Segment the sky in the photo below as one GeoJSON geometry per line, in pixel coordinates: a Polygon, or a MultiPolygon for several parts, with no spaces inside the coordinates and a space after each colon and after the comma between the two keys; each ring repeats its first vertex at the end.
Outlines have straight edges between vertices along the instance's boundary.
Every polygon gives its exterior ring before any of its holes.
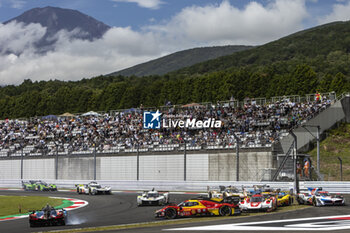
{"type": "Polygon", "coordinates": [[[101,39],[93,41],[69,40],[70,32],[60,32],[57,36],[58,41],[55,46],[55,50],[44,54],[36,53],[33,44],[44,34],[46,29],[37,24],[25,25],[14,23],[6,25],[0,24],[0,44],[13,50],[22,51],[20,55],[0,53],[0,85],[14,84],[19,85],[24,79],[41,80],[57,79],[62,80],[78,80],[110,73],[178,51],[195,47],[229,45],[260,45],[280,38],[301,30],[329,22],[350,20],[350,0],[216,0],[70,0],[0,0],[0,22],[4,22],[19,15],[28,10],[37,7],[52,6],[77,10],[107,24],[112,27],[101,39]]]}

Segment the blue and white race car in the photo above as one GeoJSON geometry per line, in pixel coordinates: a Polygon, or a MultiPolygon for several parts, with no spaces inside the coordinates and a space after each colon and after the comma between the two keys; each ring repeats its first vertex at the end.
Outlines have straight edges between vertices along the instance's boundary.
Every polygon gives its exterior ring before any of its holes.
{"type": "Polygon", "coordinates": [[[345,205],[345,198],[339,194],[334,195],[328,194],[330,193],[326,191],[322,191],[322,189],[317,189],[313,194],[312,200],[312,204],[317,207],[322,206],[330,206],[341,205],[345,205]]]}

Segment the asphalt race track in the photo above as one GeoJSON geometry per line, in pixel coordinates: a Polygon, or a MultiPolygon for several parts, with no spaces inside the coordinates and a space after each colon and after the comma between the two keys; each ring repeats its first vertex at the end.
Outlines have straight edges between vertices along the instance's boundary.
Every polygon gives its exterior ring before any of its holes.
{"type": "MultiPolygon", "coordinates": [[[[12,233],[29,232],[37,232],[90,227],[151,222],[165,220],[156,220],[153,212],[161,207],[137,207],[136,200],[137,193],[115,193],[112,195],[101,195],[97,196],[79,195],[73,192],[35,192],[13,191],[0,191],[0,195],[35,195],[76,198],[85,200],[89,202],[88,206],[68,212],[69,218],[67,226],[30,228],[27,218],[15,220],[0,222],[0,232],[12,233]]],[[[307,221],[283,222],[285,220],[326,216],[350,215],[350,205],[346,206],[332,207],[313,207],[306,209],[295,211],[256,216],[244,217],[233,217],[223,220],[218,217],[213,217],[214,221],[189,223],[177,223],[174,219],[174,224],[148,227],[136,228],[108,231],[109,232],[140,232],[144,233],[153,232],[185,232],[194,233],[219,232],[225,227],[220,224],[229,224],[229,229],[225,229],[224,232],[242,232],[263,231],[258,227],[283,227],[287,225],[305,224],[297,227],[305,227],[317,228],[317,232],[329,232],[331,231],[324,231],[324,226],[332,224],[337,226],[344,225],[349,226],[347,230],[338,230],[335,232],[350,232],[350,222],[350,218],[346,218],[339,223],[329,219],[315,220],[311,219],[307,221]],[[189,230],[188,227],[195,227],[197,226],[213,226],[210,228],[189,230]],[[248,223],[249,230],[240,230],[246,228],[248,223]],[[279,220],[276,222],[271,222],[274,220],[279,220]],[[183,228],[178,230],[173,229],[183,228]]],[[[170,194],[170,201],[177,203],[195,196],[187,194],[170,194]]],[[[285,232],[302,232],[301,229],[297,231],[289,230],[285,232]]],[[[281,232],[280,228],[276,228],[277,230],[267,232],[281,232]]],[[[350,196],[346,195],[347,200],[350,200],[350,196]]]]}
{"type": "MultiPolygon", "coordinates": [[[[87,206],[76,210],[68,211],[68,225],[64,226],[40,227],[30,228],[29,223],[27,218],[15,220],[0,222],[0,232],[3,233],[35,232],[42,231],[59,230],[72,228],[89,227],[111,225],[127,224],[145,222],[155,221],[154,215],[154,211],[161,208],[160,206],[142,207],[138,207],[136,201],[137,197],[137,193],[114,193],[111,195],[98,195],[94,196],[90,195],[80,195],[74,192],[46,192],[24,191],[4,191],[0,190],[0,195],[24,195],[64,197],[70,197],[85,200],[89,202],[87,206]]],[[[170,195],[170,201],[176,203],[180,202],[189,198],[190,197],[196,197],[196,195],[170,195]]]]}

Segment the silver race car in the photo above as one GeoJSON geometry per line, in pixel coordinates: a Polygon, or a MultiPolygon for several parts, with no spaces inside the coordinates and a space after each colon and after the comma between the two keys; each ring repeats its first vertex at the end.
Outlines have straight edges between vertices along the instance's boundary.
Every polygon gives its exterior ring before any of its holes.
{"type": "Polygon", "coordinates": [[[160,194],[159,192],[152,189],[152,191],[147,191],[143,192],[143,194],[138,196],[137,198],[137,202],[138,206],[153,205],[164,205],[169,203],[169,194],[168,192],[160,194]]]}

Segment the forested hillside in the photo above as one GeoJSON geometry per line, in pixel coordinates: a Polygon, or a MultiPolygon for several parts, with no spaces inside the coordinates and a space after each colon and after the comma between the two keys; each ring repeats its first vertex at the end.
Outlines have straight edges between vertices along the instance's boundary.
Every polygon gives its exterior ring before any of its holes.
{"type": "Polygon", "coordinates": [[[303,95],[310,93],[332,91],[339,93],[350,90],[349,72],[350,68],[350,22],[325,25],[294,34],[271,43],[200,64],[175,72],[160,76],[133,77],[113,76],[102,76],[75,82],[49,81],[33,82],[26,80],[19,86],[8,86],[0,88],[0,119],[8,118],[38,116],[53,114],[61,114],[65,112],[79,113],[91,110],[102,111],[142,106],[157,106],[164,105],[165,101],[170,101],[174,104],[182,104],[192,102],[201,102],[223,100],[227,100],[232,96],[239,100],[248,97],[268,97],[295,94],[303,95]]]}
{"type": "Polygon", "coordinates": [[[161,75],[186,67],[202,62],[213,59],[223,56],[232,54],[236,52],[241,51],[252,48],[252,46],[230,45],[232,46],[224,46],[204,47],[185,50],[178,52],[144,63],[110,74],[110,75],[114,75],[133,76],[131,75],[140,76],[157,75],[161,75]]]}
{"type": "Polygon", "coordinates": [[[262,66],[276,64],[276,68],[282,66],[281,69],[287,68],[293,66],[303,63],[310,65],[316,72],[322,72],[320,75],[328,73],[334,74],[341,72],[347,75],[350,71],[349,60],[350,44],[350,21],[344,22],[336,22],[316,27],[293,34],[283,38],[249,50],[240,52],[227,56],[221,57],[217,59],[205,62],[177,71],[176,73],[189,75],[194,74],[200,74],[229,69],[234,69],[247,66],[256,68],[262,66]]]}

